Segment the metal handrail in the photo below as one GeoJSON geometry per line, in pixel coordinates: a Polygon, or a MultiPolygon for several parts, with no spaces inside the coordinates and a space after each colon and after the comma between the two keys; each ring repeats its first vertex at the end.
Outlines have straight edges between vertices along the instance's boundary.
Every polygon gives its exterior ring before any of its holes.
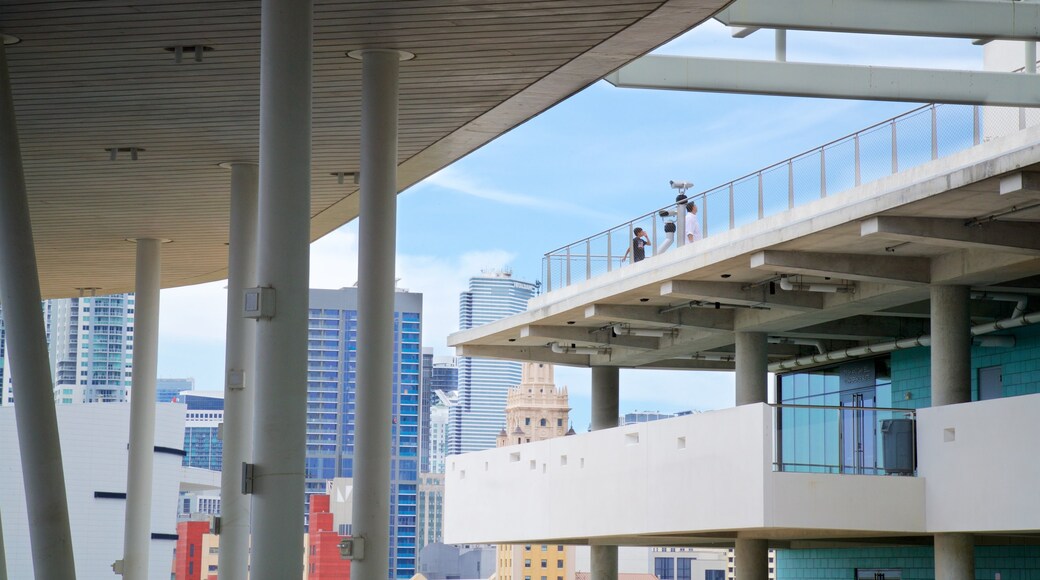
{"type": "MultiPolygon", "coordinates": [[[[763,219],[766,215],[766,199],[770,201],[770,216],[779,210],[774,202],[781,200],[784,187],[783,177],[773,172],[787,168],[787,210],[795,207],[806,192],[811,193],[818,187],[821,198],[906,169],[980,144],[982,140],[982,107],[933,103],[921,106],[807,150],[712,188],[688,195],[687,201],[697,203],[701,211],[697,219],[701,223],[703,237],[709,236],[708,228],[727,230],[736,227],[739,200],[742,223],[763,219]],[[967,112],[970,108],[970,116],[939,119],[941,111],[967,112]],[[728,219],[709,221],[709,205],[713,216],[719,211],[725,214],[728,193],[728,219]],[[906,131],[910,119],[927,119],[928,129],[912,126],[906,131]],[[953,149],[941,142],[940,132],[953,137],[953,149]],[[806,161],[817,155],[819,168],[805,166],[806,161]],[[891,136],[877,133],[886,126],[891,128],[891,136]],[[862,141],[869,147],[866,157],[862,152],[862,141]],[[757,219],[753,201],[757,194],[757,219]],[[772,183],[766,192],[766,180],[772,183]],[[886,159],[890,148],[891,163],[886,159]],[[810,189],[803,191],[807,182],[810,189]]],[[[595,272],[590,261],[606,259],[606,272],[612,271],[615,254],[610,244],[618,246],[617,257],[629,243],[618,244],[612,238],[628,230],[629,236],[636,225],[652,230],[651,258],[657,255],[659,221],[675,220],[681,223],[685,210],[661,220],[660,215],[678,210],[675,202],[545,253],[543,257],[545,291],[569,285],[575,277],[579,281],[589,279],[603,271],[595,272]],[[594,250],[593,246],[605,243],[607,255],[603,256],[603,249],[594,250]],[[563,259],[562,270],[554,273],[552,269],[563,259]]],[[[1020,130],[1036,122],[1027,118],[1025,110],[1020,108],[1017,123],[1009,122],[1020,130]]],[[[680,231],[675,234],[674,242],[677,247],[687,243],[680,231]]]]}

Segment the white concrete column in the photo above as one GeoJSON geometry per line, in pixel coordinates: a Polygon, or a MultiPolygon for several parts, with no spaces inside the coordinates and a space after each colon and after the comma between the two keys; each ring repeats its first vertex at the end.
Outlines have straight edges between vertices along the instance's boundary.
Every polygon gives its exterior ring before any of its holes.
{"type": "Polygon", "coordinates": [[[3,521],[2,514],[0,514],[0,580],[8,580],[6,564],[6,560],[3,533],[3,521]]]}
{"type": "Polygon", "coordinates": [[[389,539],[393,364],[393,325],[394,309],[397,190],[398,74],[402,53],[392,50],[368,50],[351,54],[362,59],[362,103],[359,238],[366,242],[358,254],[358,346],[353,506],[353,534],[365,541],[363,557],[351,563],[351,577],[357,580],[384,580],[391,576],[388,569],[389,539]]]}
{"type": "Polygon", "coordinates": [[[12,377],[18,438],[29,523],[29,533],[35,577],[40,580],[75,579],[75,572],[64,476],[44,322],[40,307],[41,295],[34,244],[5,48],[0,40],[0,301],[4,306],[4,315],[12,377]]]}
{"type": "Polygon", "coordinates": [[[249,497],[242,494],[242,463],[252,462],[254,394],[253,384],[256,322],[243,317],[244,289],[256,285],[257,211],[258,172],[255,163],[231,163],[231,185],[225,366],[224,407],[221,489],[221,526],[219,563],[220,577],[225,580],[248,580],[250,517],[249,497]]]}
{"type": "Polygon", "coordinates": [[[934,539],[935,580],[975,580],[974,540],[972,534],[956,533],[948,533],[946,534],[937,534],[934,539]]]}
{"type": "Polygon", "coordinates": [[[275,303],[273,317],[259,319],[256,329],[254,423],[251,575],[251,580],[281,580],[300,577],[303,571],[303,527],[307,378],[307,317],[309,293],[310,190],[313,0],[262,0],[261,11],[260,167],[257,284],[272,289],[275,303]]]}
{"type": "Polygon", "coordinates": [[[766,540],[737,538],[735,545],[735,580],[768,580],[768,544],[766,540]]]}
{"type": "Polygon", "coordinates": [[[735,336],[735,371],[736,393],[735,400],[737,406],[755,403],[766,403],[768,399],[768,351],[767,334],[760,332],[748,332],[736,331],[735,336]]]}
{"type": "Polygon", "coordinates": [[[970,288],[966,286],[931,286],[931,400],[932,407],[967,402],[971,401],[971,341],[969,309],[970,288]]]}
{"type": "MultiPolygon", "coordinates": [[[[593,366],[592,371],[592,431],[613,428],[618,426],[619,409],[619,367],[599,366],[593,366]]],[[[618,580],[618,546],[610,545],[590,545],[590,556],[591,580],[618,580]]]]}
{"type": "Polygon", "coordinates": [[[123,560],[123,577],[128,580],[147,580],[151,539],[151,519],[156,400],[157,360],[161,261],[160,248],[162,241],[155,239],[137,239],[135,293],[133,369],[130,395],[131,404],[123,560]]]}

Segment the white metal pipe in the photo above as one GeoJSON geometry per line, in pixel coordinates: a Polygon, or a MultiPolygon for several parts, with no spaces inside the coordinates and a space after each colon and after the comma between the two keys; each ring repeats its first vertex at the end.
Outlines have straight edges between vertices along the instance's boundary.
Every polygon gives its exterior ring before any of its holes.
{"type": "Polygon", "coordinates": [[[281,580],[300,576],[304,567],[302,549],[306,434],[307,364],[306,360],[309,271],[313,0],[262,0],[261,11],[260,164],[258,222],[257,284],[272,289],[276,301],[274,315],[257,321],[254,408],[251,580],[281,580]]]}
{"type": "Polygon", "coordinates": [[[792,282],[790,278],[783,275],[780,279],[780,286],[782,290],[789,291],[805,291],[829,293],[843,292],[849,292],[851,288],[846,285],[830,283],[798,283],[792,282]]]}
{"type": "Polygon", "coordinates": [[[351,577],[357,580],[384,580],[389,577],[389,551],[390,487],[393,373],[393,347],[397,190],[398,75],[401,52],[390,50],[371,50],[362,52],[361,188],[359,212],[359,235],[368,246],[359,250],[357,387],[353,495],[353,535],[364,539],[364,555],[351,563],[351,577]]]}
{"type": "Polygon", "coordinates": [[[10,369],[16,401],[15,414],[29,526],[29,535],[35,577],[40,580],[75,579],[75,571],[65,482],[44,323],[40,308],[41,296],[38,271],[10,82],[6,61],[5,47],[0,41],[0,301],[3,305],[9,359],[14,363],[10,369]]]}
{"type": "Polygon", "coordinates": [[[552,352],[558,354],[600,355],[610,353],[610,348],[585,347],[571,346],[565,346],[553,341],[549,346],[552,352]]]}
{"type": "Polygon", "coordinates": [[[123,577],[128,580],[147,580],[149,576],[149,555],[151,543],[151,521],[156,402],[156,390],[161,263],[161,241],[156,239],[138,239],[136,251],[133,369],[130,395],[131,403],[129,435],[129,453],[124,535],[123,577]]]}
{"type": "Polygon", "coordinates": [[[254,392],[254,363],[256,322],[243,317],[244,289],[256,285],[257,210],[258,170],[253,163],[231,163],[229,248],[226,332],[223,439],[222,449],[220,550],[218,566],[221,577],[227,580],[248,580],[250,517],[250,498],[242,493],[242,463],[252,463],[254,392]]]}
{"type": "MultiPolygon", "coordinates": [[[[769,371],[776,372],[795,370],[828,362],[833,362],[921,346],[928,346],[932,343],[930,334],[921,336],[827,352],[822,354],[808,356],[776,362],[769,365],[769,371]]],[[[974,326],[970,329],[972,336],[984,335],[992,332],[1040,323],[1040,311],[1021,316],[974,326]]],[[[1003,342],[994,343],[985,341],[975,343],[979,346],[1005,346],[1003,342]]]]}

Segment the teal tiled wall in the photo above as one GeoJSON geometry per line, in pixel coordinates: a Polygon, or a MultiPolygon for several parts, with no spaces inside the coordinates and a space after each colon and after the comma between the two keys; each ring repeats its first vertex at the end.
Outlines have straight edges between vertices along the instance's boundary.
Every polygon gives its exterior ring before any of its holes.
{"type": "MultiPolygon", "coordinates": [[[[897,547],[893,548],[779,550],[776,557],[777,580],[854,580],[856,568],[901,569],[903,580],[935,580],[932,547],[897,547]]],[[[993,580],[998,572],[1002,580],[1040,580],[1040,546],[981,546],[976,548],[976,580],[993,580]]]]}
{"type": "MultiPolygon", "coordinates": [[[[1002,366],[1004,397],[1040,393],[1040,326],[1031,326],[997,333],[1001,335],[1012,335],[1016,337],[1016,346],[1012,348],[994,348],[972,347],[972,398],[977,401],[978,393],[977,381],[978,369],[993,366],[1002,366]]],[[[900,408],[922,408],[930,406],[930,347],[909,349],[892,352],[892,406],[900,408]]]]}

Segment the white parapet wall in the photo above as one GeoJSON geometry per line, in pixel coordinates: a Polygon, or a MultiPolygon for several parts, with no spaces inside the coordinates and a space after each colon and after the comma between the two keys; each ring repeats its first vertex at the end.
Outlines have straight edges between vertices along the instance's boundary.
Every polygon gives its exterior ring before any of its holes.
{"type": "Polygon", "coordinates": [[[957,532],[1036,531],[1040,525],[1040,394],[1036,394],[924,409],[918,411],[918,434],[919,472],[926,480],[928,529],[934,532],[957,532]]]}
{"type": "Polygon", "coordinates": [[[757,404],[450,457],[447,462],[445,509],[445,542],[450,543],[517,543],[669,535],[708,535],[742,530],[803,529],[807,536],[902,534],[924,534],[924,480],[912,477],[779,473],[773,471],[773,409],[757,404]]]}

